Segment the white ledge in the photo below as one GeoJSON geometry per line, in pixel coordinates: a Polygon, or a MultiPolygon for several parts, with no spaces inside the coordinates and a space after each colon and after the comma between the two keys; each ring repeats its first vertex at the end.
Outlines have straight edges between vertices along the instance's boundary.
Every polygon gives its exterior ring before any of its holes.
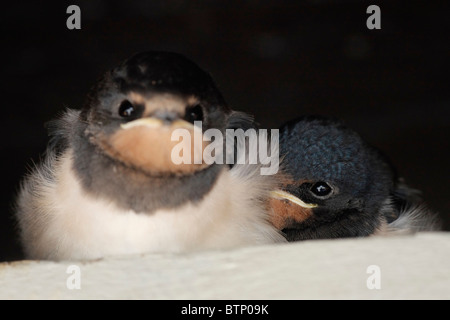
{"type": "Polygon", "coordinates": [[[0,299],[450,299],[450,232],[422,233],[411,236],[377,237],[358,239],[324,240],[308,241],[278,245],[240,248],[235,250],[179,254],[151,254],[110,258],[92,262],[71,262],[23,261],[0,264],[0,299]],[[74,275],[66,272],[70,265],[80,266],[80,289],[67,289],[67,279],[74,275]],[[380,273],[380,289],[368,289],[367,278],[374,276],[366,271],[370,265],[378,266],[380,273]]]}

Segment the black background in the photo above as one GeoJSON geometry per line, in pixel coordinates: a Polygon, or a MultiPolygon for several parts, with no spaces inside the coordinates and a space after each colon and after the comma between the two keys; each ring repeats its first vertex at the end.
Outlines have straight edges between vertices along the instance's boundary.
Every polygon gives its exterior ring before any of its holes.
{"type": "Polygon", "coordinates": [[[450,154],[450,97],[449,82],[450,4],[444,1],[368,1],[354,0],[264,1],[164,1],[61,1],[57,4],[18,1],[3,7],[0,21],[3,41],[1,141],[2,181],[0,220],[0,261],[21,259],[12,217],[12,206],[22,177],[33,162],[38,162],[47,142],[47,133],[43,125],[66,107],[79,109],[89,88],[101,74],[135,52],[146,50],[170,50],[186,55],[212,74],[228,102],[234,109],[252,113],[264,128],[274,128],[294,117],[304,114],[334,115],[340,118],[388,155],[410,185],[421,190],[429,205],[444,218],[446,231],[450,229],[450,197],[448,193],[450,154]],[[381,7],[381,30],[368,30],[366,26],[366,7],[375,3],[381,7]],[[66,25],[66,9],[72,3],[81,7],[81,30],[67,30],[66,25]]]}

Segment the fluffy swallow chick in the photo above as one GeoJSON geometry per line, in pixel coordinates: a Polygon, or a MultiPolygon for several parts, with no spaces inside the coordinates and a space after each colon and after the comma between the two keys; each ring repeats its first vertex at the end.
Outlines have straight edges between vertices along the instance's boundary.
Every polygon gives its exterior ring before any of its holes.
{"type": "MultiPolygon", "coordinates": [[[[222,130],[247,120],[229,108],[210,76],[191,61],[178,54],[158,52],[146,52],[135,55],[105,75],[93,89],[81,111],[69,110],[51,125],[51,140],[44,161],[24,180],[17,202],[17,216],[22,244],[27,257],[31,259],[65,260],[70,259],[94,259],[106,256],[150,252],[179,252],[286,241],[268,221],[267,196],[274,183],[270,176],[260,176],[258,168],[248,165],[237,165],[231,169],[226,165],[201,161],[193,164],[175,164],[171,159],[173,147],[181,142],[171,140],[172,131],[182,128],[193,134],[200,129],[193,125],[193,121],[202,121],[202,129],[216,128],[222,130]]],[[[187,142],[193,153],[204,150],[207,144],[195,145],[187,142]]]]}
{"type": "Polygon", "coordinates": [[[280,156],[284,157],[283,161],[286,180],[283,188],[273,192],[271,204],[273,209],[272,223],[279,229],[283,231],[289,241],[324,238],[358,237],[404,231],[434,230],[439,226],[437,217],[427,209],[421,200],[418,192],[408,187],[397,178],[395,171],[386,158],[379,152],[364,142],[358,134],[345,126],[339,121],[331,118],[307,116],[289,122],[280,128],[280,156]]]}

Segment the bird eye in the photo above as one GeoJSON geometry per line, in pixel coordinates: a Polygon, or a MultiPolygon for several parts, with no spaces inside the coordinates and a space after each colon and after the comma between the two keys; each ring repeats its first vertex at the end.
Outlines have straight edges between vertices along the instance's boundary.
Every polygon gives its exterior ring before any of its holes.
{"type": "Polygon", "coordinates": [[[126,100],[124,100],[120,105],[119,110],[118,112],[120,116],[126,118],[132,116],[133,114],[136,110],[132,103],[130,101],[126,100]]]}
{"type": "Polygon", "coordinates": [[[203,110],[201,106],[202,105],[197,104],[197,105],[187,107],[186,110],[184,119],[189,122],[193,123],[195,121],[202,121],[203,119],[203,110]]]}
{"type": "Polygon", "coordinates": [[[311,189],[310,190],[314,196],[319,197],[325,197],[331,194],[332,190],[333,190],[332,187],[325,182],[321,181],[319,181],[312,185],[311,189]]]}

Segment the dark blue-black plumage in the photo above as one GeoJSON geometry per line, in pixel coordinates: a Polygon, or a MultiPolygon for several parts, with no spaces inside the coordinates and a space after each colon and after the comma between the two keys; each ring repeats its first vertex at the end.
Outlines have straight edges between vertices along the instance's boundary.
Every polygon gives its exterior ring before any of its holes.
{"type": "Polygon", "coordinates": [[[429,213],[422,209],[419,214],[417,207],[425,208],[417,192],[405,186],[397,176],[396,171],[387,158],[376,149],[368,144],[355,132],[336,119],[318,116],[305,116],[287,123],[280,128],[280,154],[283,158],[283,164],[286,180],[283,190],[307,204],[311,204],[310,208],[303,208],[287,200],[276,205],[275,213],[278,217],[278,225],[290,241],[308,239],[367,236],[377,233],[388,232],[403,214],[402,220],[413,208],[415,216],[420,215],[423,228],[431,228],[431,220],[435,220],[434,215],[429,214],[429,219],[421,219],[429,213]],[[294,210],[299,210],[297,216],[294,210]]]}

